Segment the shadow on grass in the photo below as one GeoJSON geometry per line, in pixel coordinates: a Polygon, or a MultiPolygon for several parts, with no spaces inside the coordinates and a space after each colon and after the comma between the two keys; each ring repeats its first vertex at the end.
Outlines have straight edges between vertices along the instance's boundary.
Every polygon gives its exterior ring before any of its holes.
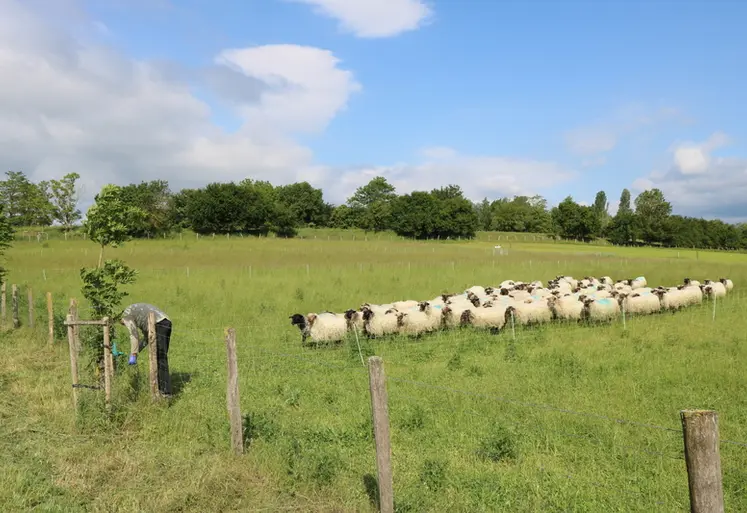
{"type": "Polygon", "coordinates": [[[375,476],[371,474],[365,474],[363,477],[363,485],[371,503],[376,509],[378,511],[380,507],[379,489],[377,480],[375,476]]]}
{"type": "Polygon", "coordinates": [[[173,397],[177,397],[181,395],[186,385],[191,382],[192,379],[195,374],[193,373],[179,372],[171,373],[171,379],[172,391],[173,397]]]}

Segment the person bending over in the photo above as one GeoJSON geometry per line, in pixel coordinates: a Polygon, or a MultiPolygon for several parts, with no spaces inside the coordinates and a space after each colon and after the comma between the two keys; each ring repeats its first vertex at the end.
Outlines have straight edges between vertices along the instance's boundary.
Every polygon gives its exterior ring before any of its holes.
{"type": "Polygon", "coordinates": [[[171,396],[172,390],[169,371],[168,354],[172,327],[172,323],[168,316],[160,309],[150,304],[144,303],[137,303],[128,306],[123,312],[120,323],[126,327],[130,333],[131,347],[129,361],[130,365],[136,365],[138,353],[148,344],[148,318],[150,311],[155,313],[155,322],[158,380],[159,391],[165,396],[171,396]],[[140,339],[140,332],[144,334],[144,340],[140,339]]]}

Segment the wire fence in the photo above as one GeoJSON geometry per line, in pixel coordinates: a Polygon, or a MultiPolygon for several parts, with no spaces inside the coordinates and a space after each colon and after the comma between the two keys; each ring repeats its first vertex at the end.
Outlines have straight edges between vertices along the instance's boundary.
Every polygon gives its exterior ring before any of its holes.
{"type": "MultiPolygon", "coordinates": [[[[566,468],[580,465],[571,454],[527,458],[521,465],[542,473],[574,481],[634,501],[643,499],[658,506],[681,506],[683,502],[669,498],[687,484],[681,444],[682,428],[534,400],[515,394],[498,394],[485,389],[473,390],[418,378],[423,367],[431,364],[434,356],[441,366],[448,365],[448,357],[466,347],[495,349],[497,342],[508,352],[507,342],[526,347],[543,339],[557,337],[566,340],[588,340],[589,333],[600,333],[600,329],[572,323],[539,327],[527,327],[491,336],[470,328],[438,332],[416,340],[404,337],[372,341],[363,337],[356,343],[351,339],[337,346],[312,349],[300,347],[298,330],[288,322],[269,323],[258,321],[236,326],[241,376],[249,376],[248,383],[242,382],[244,401],[257,401],[257,411],[273,412],[269,400],[260,397],[294,372],[303,373],[304,379],[291,379],[291,387],[308,395],[333,394],[348,379],[357,384],[343,396],[360,412],[370,400],[364,382],[368,372],[365,356],[382,353],[387,366],[394,371],[388,377],[395,453],[408,453],[407,462],[417,458],[418,443],[426,444],[431,434],[425,429],[417,438],[410,435],[406,423],[418,423],[417,417],[402,423],[402,417],[411,414],[403,410],[404,405],[427,407],[434,410],[448,427],[437,431],[437,438],[445,442],[450,436],[463,437],[476,447],[488,434],[490,425],[495,423],[525,436],[530,434],[538,445],[541,441],[570,440],[565,447],[570,450],[580,444],[598,447],[593,461],[582,461],[578,471],[570,472],[566,468]],[[619,486],[618,482],[625,473],[613,470],[620,455],[630,458],[651,458],[676,462],[677,468],[665,463],[664,470],[679,476],[675,484],[668,478],[661,493],[657,493],[657,486],[650,476],[644,476],[642,483],[630,478],[639,487],[619,486]],[[609,482],[591,478],[594,468],[600,470],[600,477],[609,473],[609,482]],[[547,415],[574,418],[579,422],[548,420],[547,415]],[[624,433],[603,424],[629,429],[624,433]],[[649,430],[663,436],[641,435],[649,430]],[[256,379],[267,379],[267,384],[258,385],[256,379]],[[474,419],[474,424],[464,422],[465,416],[474,419]],[[409,356],[402,347],[413,347],[409,356]],[[532,415],[521,414],[521,410],[532,411],[532,415]],[[388,355],[390,347],[399,350],[388,355]]],[[[207,326],[188,322],[175,327],[175,333],[186,342],[180,348],[181,360],[199,359],[204,367],[217,371],[225,367],[225,325],[207,326]]],[[[716,303],[719,317],[714,317],[709,304],[670,316],[680,331],[699,330],[705,337],[712,332],[709,327],[722,315],[726,317],[740,315],[744,308],[745,294],[738,293],[716,303]]],[[[633,316],[623,325],[620,319],[610,325],[622,329],[619,341],[625,345],[629,340],[622,333],[651,336],[652,328],[648,318],[633,316]]],[[[282,412],[277,421],[280,434],[294,439],[308,436],[294,419],[294,410],[282,412]]],[[[46,298],[37,298],[34,304],[37,329],[46,328],[46,298]]],[[[75,440],[98,439],[98,434],[45,433],[75,440]]],[[[723,438],[719,443],[736,451],[747,449],[747,442],[723,438]]],[[[58,316],[67,309],[62,298],[54,298],[53,311],[58,316]]],[[[370,455],[367,438],[357,441],[359,455],[370,455]]],[[[727,453],[728,458],[747,464],[747,453],[727,453]]],[[[736,471],[741,467],[725,461],[724,474],[736,471]]],[[[284,400],[293,406],[297,401],[291,392],[283,391],[290,396],[284,400]]],[[[92,313],[84,307],[79,312],[81,319],[92,313]]],[[[350,468],[367,467],[356,461],[350,463],[350,468]]],[[[312,405],[324,408],[323,400],[312,405]]],[[[675,412],[668,412],[666,417],[674,417],[675,412]]],[[[565,445],[552,443],[555,448],[565,445]]]]}

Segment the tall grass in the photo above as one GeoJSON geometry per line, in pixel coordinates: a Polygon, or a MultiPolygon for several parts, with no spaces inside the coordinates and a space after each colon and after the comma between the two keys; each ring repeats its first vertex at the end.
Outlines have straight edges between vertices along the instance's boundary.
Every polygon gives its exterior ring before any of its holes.
{"type": "MultiPolygon", "coordinates": [[[[321,231],[304,233],[305,239],[191,238],[134,242],[108,255],[120,257],[142,272],[128,299],[161,305],[175,320],[169,361],[178,394],[170,406],[150,404],[145,383],[147,360],[132,368],[118,360],[113,415],[104,416],[100,392],[83,389],[83,411],[77,420],[72,415],[66,343],[47,348],[43,320],[35,331],[25,328],[3,336],[4,358],[0,359],[0,451],[0,500],[9,510],[76,511],[366,511],[375,509],[375,465],[366,370],[360,356],[382,355],[388,375],[396,505],[398,511],[679,511],[687,509],[688,497],[678,411],[685,408],[718,409],[722,440],[747,442],[747,412],[743,377],[745,296],[739,289],[747,280],[744,256],[725,253],[623,248],[512,241],[505,256],[494,255],[494,241],[413,242],[361,237],[339,241],[321,231]],[[495,284],[507,278],[544,281],[561,273],[575,275],[646,276],[651,284],[676,284],[684,278],[733,278],[738,289],[717,305],[714,323],[712,303],[675,314],[663,314],[597,326],[555,325],[493,335],[468,329],[449,331],[417,339],[349,340],[340,345],[312,350],[300,348],[300,335],[287,316],[323,310],[342,311],[366,302],[429,298],[476,284],[495,284]],[[225,401],[225,347],[222,330],[229,325],[237,328],[241,397],[247,452],[242,458],[231,456],[225,401]]],[[[80,298],[79,267],[96,264],[96,248],[85,241],[19,242],[9,255],[10,282],[32,287],[39,298],[38,316],[44,318],[43,292],[53,291],[56,311],[61,316],[70,296],[80,298]]],[[[727,510],[747,511],[747,447],[725,442],[721,445],[727,510]]],[[[94,383],[91,370],[85,370],[82,383],[94,383]]],[[[116,338],[127,347],[123,331],[116,338]]]]}

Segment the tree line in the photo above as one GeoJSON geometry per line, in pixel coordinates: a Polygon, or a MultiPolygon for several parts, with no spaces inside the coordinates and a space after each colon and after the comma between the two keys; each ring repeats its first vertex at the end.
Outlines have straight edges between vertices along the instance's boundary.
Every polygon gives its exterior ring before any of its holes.
{"type": "MultiPolygon", "coordinates": [[[[124,229],[130,238],[157,237],[187,229],[202,234],[237,233],[294,237],[300,227],[356,228],[371,232],[392,231],[401,236],[418,239],[473,238],[478,230],[541,233],[563,239],[590,241],[601,238],[618,245],[653,245],[718,249],[747,249],[747,223],[731,224],[720,221],[673,215],[671,205],[658,188],[644,191],[633,200],[628,189],[622,191],[617,213],[611,217],[606,192],[598,192],[593,205],[580,205],[570,195],[551,209],[543,196],[523,196],[471,203],[458,185],[400,195],[384,177],[375,177],[368,183],[358,188],[344,204],[335,206],[323,200],[323,191],[304,182],[275,186],[268,182],[247,179],[240,182],[211,183],[201,188],[172,192],[167,181],[156,180],[123,186],[109,185],[107,191],[128,213],[124,229]]],[[[58,180],[34,183],[22,173],[10,171],[0,184],[3,218],[11,227],[59,225],[70,231],[81,219],[76,188],[78,173],[71,173],[58,180]]]]}

